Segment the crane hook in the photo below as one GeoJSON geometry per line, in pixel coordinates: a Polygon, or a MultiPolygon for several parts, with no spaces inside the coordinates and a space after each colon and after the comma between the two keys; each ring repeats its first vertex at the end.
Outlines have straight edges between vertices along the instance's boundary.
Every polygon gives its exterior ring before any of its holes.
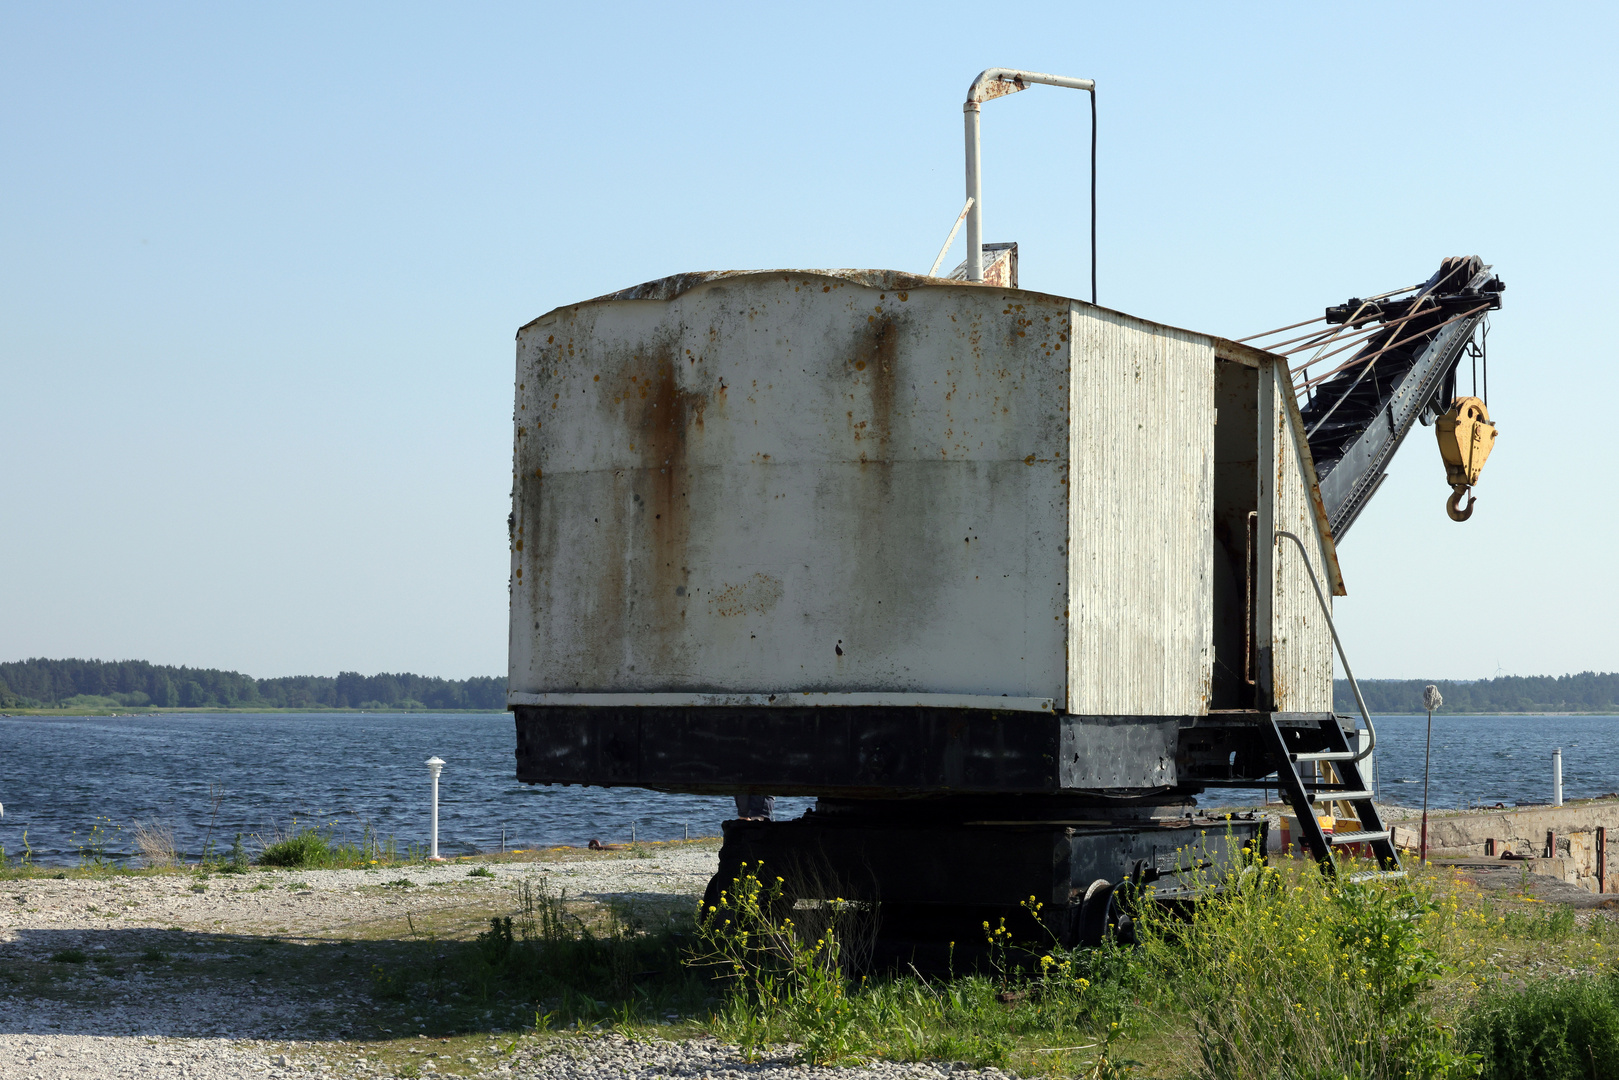
{"type": "Polygon", "coordinates": [[[1470,519],[1477,498],[1471,495],[1470,485],[1453,485],[1453,491],[1446,504],[1447,514],[1454,521],[1461,522],[1470,519]],[[1464,509],[1459,504],[1464,495],[1469,499],[1464,509]]]}

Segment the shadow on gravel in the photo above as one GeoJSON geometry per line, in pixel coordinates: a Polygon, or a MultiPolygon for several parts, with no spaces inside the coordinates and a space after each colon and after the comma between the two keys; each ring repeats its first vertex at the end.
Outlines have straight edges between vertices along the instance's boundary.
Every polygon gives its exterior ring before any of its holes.
{"type": "Polygon", "coordinates": [[[398,965],[425,951],[429,943],[381,941],[303,943],[265,936],[112,927],[104,929],[16,929],[0,945],[0,1033],[259,1038],[378,1037],[391,1028],[417,1023],[405,1003],[379,1004],[371,999],[376,967],[398,965]]]}
{"type": "Polygon", "coordinates": [[[705,1012],[714,1001],[710,979],[681,963],[689,945],[690,901],[660,893],[620,893],[585,906],[545,887],[521,889],[515,914],[490,919],[473,940],[448,939],[423,931],[413,938],[315,939],[149,928],[20,928],[0,933],[0,1034],[58,1034],[320,1040],[434,1037],[620,1023],[664,1022],[705,1012]]]}

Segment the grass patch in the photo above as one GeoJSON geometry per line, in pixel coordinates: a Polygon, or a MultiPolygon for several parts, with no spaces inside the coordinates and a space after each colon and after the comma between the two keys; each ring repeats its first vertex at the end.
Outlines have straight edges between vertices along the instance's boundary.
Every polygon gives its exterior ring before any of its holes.
{"type": "Polygon", "coordinates": [[[1355,884],[1344,876],[1333,881],[1310,868],[1288,872],[1255,861],[1220,879],[1202,882],[1207,890],[1190,921],[1154,904],[1139,904],[1137,924],[1143,940],[1142,959],[1166,990],[1164,1003],[1187,1018],[1196,1055],[1195,1075],[1212,1080],[1305,1076],[1449,1078],[1475,1076],[1479,1061],[1457,1038],[1442,1009],[1441,982],[1455,971],[1454,945],[1482,929],[1484,913],[1435,888],[1435,879],[1355,884]]]}
{"type": "Polygon", "coordinates": [[[1585,1080],[1592,1077],[1619,1077],[1619,974],[1539,980],[1517,990],[1501,987],[1486,993],[1463,1027],[1465,1038],[1486,1064],[1481,1075],[1488,1080],[1585,1080]]]}
{"type": "Polygon", "coordinates": [[[258,860],[260,865],[292,869],[323,868],[333,863],[335,854],[332,842],[326,832],[312,827],[306,827],[289,835],[265,844],[258,860]]]}
{"type": "Polygon", "coordinates": [[[398,854],[391,839],[385,844],[381,843],[368,826],[361,840],[357,843],[337,838],[329,827],[297,826],[295,822],[293,830],[262,843],[258,865],[291,869],[369,869],[379,864],[399,862],[398,854]]]}
{"type": "Polygon", "coordinates": [[[87,962],[89,958],[87,954],[76,948],[70,948],[56,952],[50,956],[50,961],[62,963],[82,964],[87,962]]]}
{"type": "MultiPolygon", "coordinates": [[[[1214,881],[1193,914],[1128,897],[1141,944],[1065,950],[1053,938],[1014,942],[1003,926],[984,927],[989,963],[946,979],[868,970],[874,911],[860,904],[784,902],[772,880],[744,873],[714,909],[691,916],[574,903],[542,886],[524,886],[517,911],[493,919],[473,941],[444,938],[473,931],[414,923],[407,950],[373,970],[373,993],[442,1035],[521,1023],[541,1032],[573,1027],[702,1030],[756,1055],[769,1045],[794,1044],[804,1062],[943,1059],[1003,1067],[1025,1075],[1382,1080],[1552,1075],[1579,1057],[1586,1076],[1619,1075],[1604,1047],[1619,1047],[1619,975],[1536,980],[1580,965],[1618,967],[1612,917],[1514,902],[1500,912],[1464,880],[1444,870],[1418,869],[1407,881],[1357,884],[1325,878],[1311,865],[1285,861],[1275,867],[1254,862],[1214,881]],[[1529,975],[1528,990],[1507,989],[1529,975]]],[[[1040,928],[1041,907],[1031,901],[1025,913],[1040,928]]]]}

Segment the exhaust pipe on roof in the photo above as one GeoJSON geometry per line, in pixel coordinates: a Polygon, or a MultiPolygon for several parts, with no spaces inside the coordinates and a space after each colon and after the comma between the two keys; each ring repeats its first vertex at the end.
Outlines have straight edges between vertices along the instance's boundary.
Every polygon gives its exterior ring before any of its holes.
{"type": "Polygon", "coordinates": [[[1095,104],[1095,81],[1013,69],[991,68],[982,72],[970,86],[964,106],[966,137],[966,193],[969,203],[967,222],[967,280],[981,283],[984,279],[983,252],[980,135],[980,107],[983,102],[1021,91],[1034,83],[1087,91],[1091,94],[1092,117],[1092,175],[1091,206],[1092,304],[1096,303],[1096,260],[1095,227],[1096,190],[1095,158],[1096,148],[1095,104]]]}

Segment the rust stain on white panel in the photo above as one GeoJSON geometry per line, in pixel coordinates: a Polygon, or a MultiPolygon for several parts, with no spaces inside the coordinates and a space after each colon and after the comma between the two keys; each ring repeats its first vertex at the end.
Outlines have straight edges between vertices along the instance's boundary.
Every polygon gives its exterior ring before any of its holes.
{"type": "Polygon", "coordinates": [[[1073,306],[1073,374],[1070,402],[1069,712],[1078,714],[1195,715],[1207,712],[1211,681],[1214,340],[1078,303],[1073,306]]]}
{"type": "Polygon", "coordinates": [[[631,693],[922,692],[1063,700],[1065,672],[1069,300],[1029,293],[871,273],[796,271],[682,276],[554,311],[522,328],[518,342],[510,690],[516,694],[631,693]]]}
{"type": "MultiPolygon", "coordinates": [[[[1282,539],[1273,550],[1274,596],[1272,611],[1272,672],[1275,707],[1284,711],[1330,711],[1332,707],[1332,647],[1330,631],[1296,546],[1282,539]]],[[[1287,384],[1278,384],[1274,399],[1278,404],[1271,419],[1275,441],[1275,529],[1292,533],[1302,541],[1330,606],[1336,568],[1322,542],[1312,495],[1307,449],[1301,454],[1297,428],[1287,410],[1293,399],[1287,384]]],[[[1262,377],[1280,378],[1278,364],[1262,377]]]]}

